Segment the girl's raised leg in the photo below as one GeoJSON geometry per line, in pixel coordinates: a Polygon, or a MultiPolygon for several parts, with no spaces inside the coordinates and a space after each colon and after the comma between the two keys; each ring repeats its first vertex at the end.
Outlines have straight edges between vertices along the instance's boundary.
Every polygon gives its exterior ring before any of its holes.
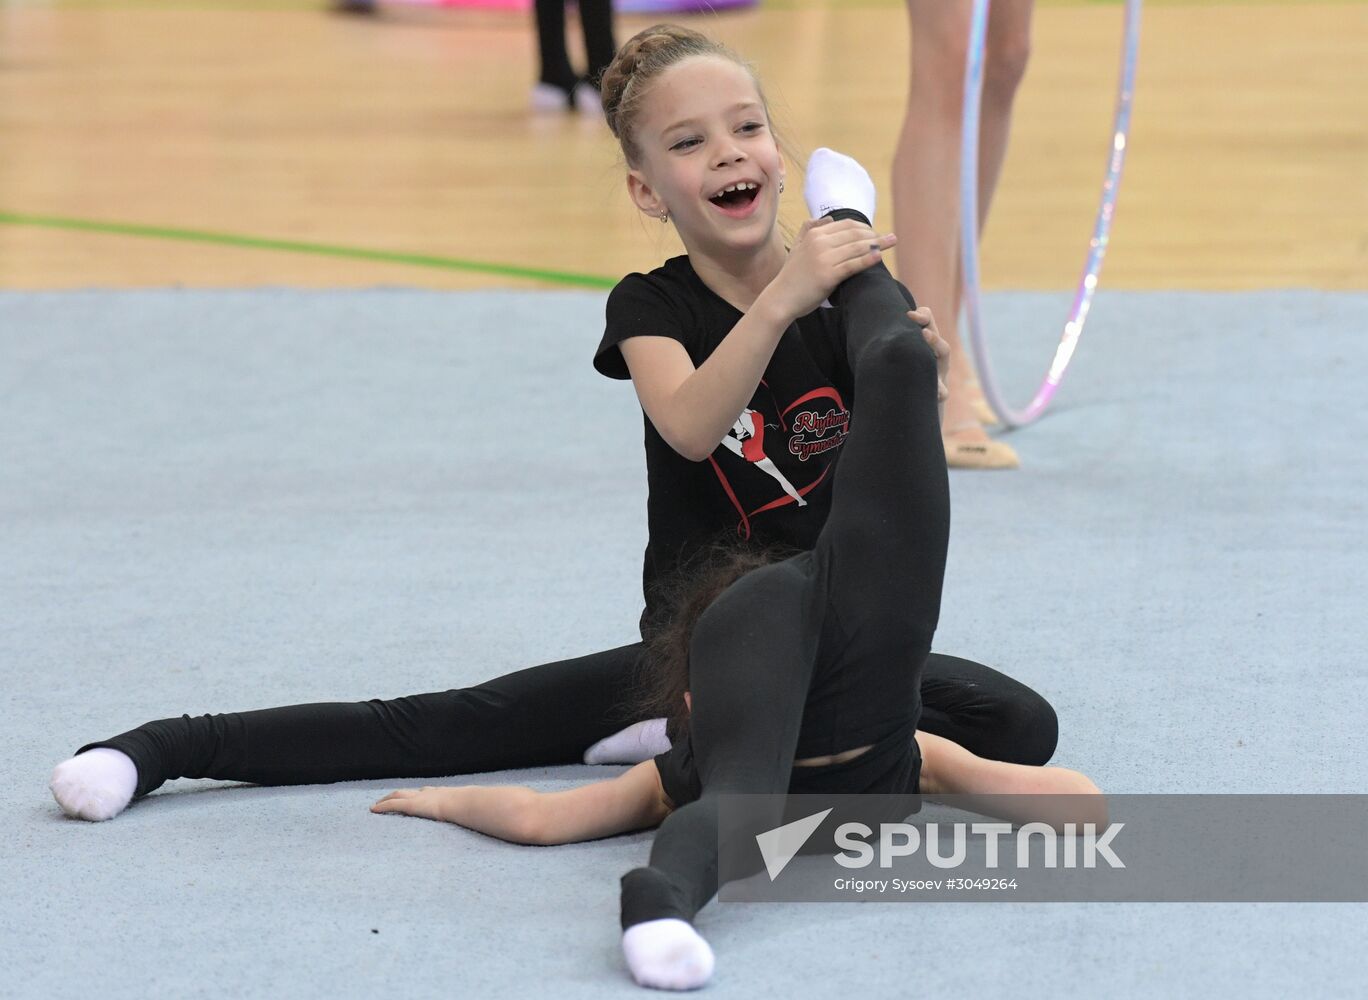
{"type": "MultiPolygon", "coordinates": [[[[833,484],[831,512],[814,548],[814,558],[829,578],[823,583],[846,635],[875,637],[886,645],[927,652],[938,621],[950,523],[948,474],[941,440],[937,396],[937,360],[917,324],[908,316],[908,302],[881,261],[841,283],[831,298],[842,311],[856,404],[833,484]]],[[[830,213],[835,217],[869,221],[851,209],[830,213]]],[[[918,698],[922,662],[918,662],[913,698],[918,698]]]]}

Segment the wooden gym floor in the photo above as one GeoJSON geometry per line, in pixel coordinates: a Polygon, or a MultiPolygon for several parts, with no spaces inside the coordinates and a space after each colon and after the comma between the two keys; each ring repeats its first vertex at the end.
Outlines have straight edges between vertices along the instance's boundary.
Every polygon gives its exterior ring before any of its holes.
{"type": "MultiPolygon", "coordinates": [[[[167,286],[419,286],[443,288],[601,286],[679,251],[675,238],[638,216],[625,197],[618,149],[601,123],[568,116],[534,118],[524,107],[534,68],[534,43],[528,15],[390,7],[375,19],[338,16],[297,0],[246,4],[229,0],[60,1],[0,6],[0,287],[12,289],[167,286]]],[[[1102,284],[1119,288],[1368,288],[1368,4],[1150,2],[1146,5],[1130,156],[1102,284]]],[[[1098,196],[1114,98],[1122,13],[1119,2],[1042,2],[1035,19],[1033,59],[1019,102],[1011,151],[983,251],[984,282],[993,288],[1065,288],[1077,279],[1098,196]]],[[[894,0],[776,0],[750,12],[679,19],[720,37],[757,63],[784,127],[802,150],[827,144],[856,154],[885,188],[906,88],[908,38],[903,7],[894,0]]],[[[620,16],[619,41],[658,17],[620,16]]],[[[796,225],[803,211],[792,184],[784,216],[796,225]]],[[[878,223],[891,216],[885,193],[878,223]]]]}

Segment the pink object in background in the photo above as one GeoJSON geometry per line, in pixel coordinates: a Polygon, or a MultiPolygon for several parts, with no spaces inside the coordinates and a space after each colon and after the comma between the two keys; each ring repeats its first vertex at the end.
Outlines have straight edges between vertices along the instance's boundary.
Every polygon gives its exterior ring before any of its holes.
{"type": "MultiPolygon", "coordinates": [[[[757,0],[659,0],[616,0],[614,7],[617,13],[703,13],[715,11],[739,9],[758,5],[757,0]]],[[[450,8],[491,9],[526,11],[532,7],[532,0],[388,0],[401,4],[450,8]]]]}

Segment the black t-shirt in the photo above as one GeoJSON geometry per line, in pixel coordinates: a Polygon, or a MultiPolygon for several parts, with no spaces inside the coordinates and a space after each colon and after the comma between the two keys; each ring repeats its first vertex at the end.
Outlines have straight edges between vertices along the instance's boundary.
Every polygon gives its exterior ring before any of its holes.
{"type": "MultiPolygon", "coordinates": [[[[644,563],[645,628],[658,609],[657,585],[702,548],[717,541],[812,548],[829,512],[834,464],[848,432],[854,388],[838,309],[820,308],[796,321],[782,336],[762,380],[736,426],[705,461],[695,463],[678,454],[644,418],[648,484],[648,540],[644,563]]],[[[630,273],[608,295],[605,332],[593,362],[597,370],[608,377],[627,380],[630,376],[618,345],[633,335],[665,336],[682,343],[696,368],[703,364],[743,315],[704,284],[685,256],[678,256],[648,274],[630,273]]]]}

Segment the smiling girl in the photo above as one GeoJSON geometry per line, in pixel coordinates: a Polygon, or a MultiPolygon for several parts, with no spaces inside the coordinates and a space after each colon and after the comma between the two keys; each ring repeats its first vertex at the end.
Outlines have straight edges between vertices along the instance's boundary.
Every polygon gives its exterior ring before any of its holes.
{"type": "MultiPolygon", "coordinates": [[[[821,306],[841,281],[874,266],[895,240],[854,219],[806,221],[789,248],[777,223],[787,169],[762,90],[749,68],[737,56],[696,32],[667,25],[647,29],[625,44],[603,78],[604,117],[623,148],[629,197],[644,214],[675,225],[688,252],[645,274],[628,274],[607,298],[605,334],[593,362],[608,377],[631,378],[643,408],[649,494],[642,633],[649,638],[662,628],[663,597],[720,539],[728,546],[813,548],[831,510],[833,473],[859,406],[841,309],[821,306]],[[749,409],[752,431],[762,426],[766,466],[724,441],[749,409]]],[[[153,721],[108,740],[87,744],[54,771],[51,790],[67,814],[90,820],[109,819],[169,779],[191,777],[283,785],[363,779],[428,777],[575,762],[642,761],[668,748],[663,721],[645,716],[633,696],[643,676],[645,645],[638,640],[618,648],[518,671],[477,686],[386,700],[313,704],[153,721]]],[[[965,659],[931,653],[920,676],[921,727],[987,759],[1042,765],[1053,755],[1058,730],[1054,712],[1040,695],[996,671],[965,659]]],[[[837,171],[843,185],[865,185],[865,219],[873,218],[873,186],[862,172],[837,171]]]]}
{"type": "MultiPolygon", "coordinates": [[[[861,405],[837,472],[830,514],[812,550],[738,568],[710,594],[686,600],[677,612],[682,655],[658,658],[656,669],[672,665],[687,713],[684,731],[670,750],[612,780],[545,795],[526,788],[430,788],[393,792],[371,809],[449,821],[516,842],[554,845],[659,825],[649,864],[626,873],[621,882],[622,949],[632,977],[643,986],[681,990],[702,987],[713,974],[714,952],[693,926],[694,917],[718,889],[721,796],[790,793],[964,794],[995,797],[990,812],[1009,819],[1105,825],[1106,807],[1095,784],[1075,770],[985,761],[950,741],[919,731],[921,675],[939,617],[949,526],[949,493],[937,402],[944,399],[949,350],[925,310],[909,311],[898,287],[882,265],[856,271],[832,293],[847,312],[846,350],[861,405]]],[[[853,172],[844,157],[813,155],[807,192],[846,188],[853,172]]],[[[675,76],[701,89],[721,74],[719,65],[683,63],[675,76]]],[[[831,242],[862,257],[879,244],[866,227],[862,246],[831,242]]],[[[784,822],[781,806],[770,798],[771,819],[755,828],[772,830],[784,822]]],[[[726,847],[755,854],[754,838],[737,834],[726,847]]],[[[838,208],[843,220],[821,227],[833,233],[862,213],[838,208]]]]}

